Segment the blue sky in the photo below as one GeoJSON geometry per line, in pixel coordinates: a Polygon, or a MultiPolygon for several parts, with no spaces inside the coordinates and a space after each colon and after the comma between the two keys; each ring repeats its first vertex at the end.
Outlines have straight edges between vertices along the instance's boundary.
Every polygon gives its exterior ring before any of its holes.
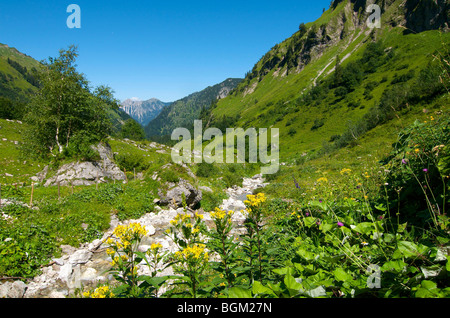
{"type": "Polygon", "coordinates": [[[232,77],[243,77],[268,50],[297,31],[299,24],[313,21],[320,17],[323,8],[329,9],[330,0],[286,1],[247,0],[209,1],[118,1],[50,0],[44,1],[0,0],[0,42],[16,48],[38,60],[58,56],[59,50],[73,44],[78,45],[79,55],[77,62],[79,71],[85,74],[92,86],[107,85],[114,89],[116,98],[123,100],[134,96],[144,100],[154,97],[166,102],[173,101],[232,77]],[[70,4],[77,4],[81,9],[81,29],[69,29],[65,22],[70,14],[65,11],[70,4]]]}

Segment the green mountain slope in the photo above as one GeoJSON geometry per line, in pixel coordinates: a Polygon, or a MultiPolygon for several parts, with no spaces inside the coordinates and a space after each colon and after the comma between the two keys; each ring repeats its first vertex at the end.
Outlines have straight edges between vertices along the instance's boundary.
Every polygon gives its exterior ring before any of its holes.
{"type": "Polygon", "coordinates": [[[165,107],[158,116],[149,123],[145,128],[146,136],[155,136],[170,135],[173,129],[180,127],[190,128],[193,124],[194,119],[198,118],[203,108],[210,107],[211,103],[220,98],[224,98],[240,83],[242,79],[229,78],[221,83],[208,87],[201,91],[192,94],[175,102],[169,106],[165,107]]]}
{"type": "Polygon", "coordinates": [[[39,68],[40,63],[32,58],[20,52],[16,49],[0,43],[0,117],[5,118],[21,118],[23,115],[25,103],[29,102],[30,97],[37,89],[38,83],[33,73],[39,68]]]}
{"type": "Polygon", "coordinates": [[[315,22],[301,25],[299,30],[291,37],[273,47],[253,68],[230,96],[219,101],[211,110],[202,117],[212,127],[224,127],[224,123],[237,127],[276,127],[280,129],[280,148],[281,160],[300,160],[306,155],[329,148],[338,148],[351,143],[358,144],[363,134],[376,126],[385,124],[397,115],[406,121],[415,119],[411,114],[418,113],[424,108],[432,107],[438,108],[448,103],[448,95],[440,88],[432,87],[438,80],[438,66],[433,57],[440,53],[448,54],[449,33],[445,32],[448,27],[448,4],[443,1],[375,1],[381,8],[381,28],[370,29],[366,22],[371,12],[365,13],[366,1],[354,1],[346,0],[333,2],[328,10],[315,22]],[[430,82],[426,92],[422,83],[427,77],[430,82]],[[395,103],[397,108],[387,112],[395,103]],[[379,119],[381,110],[385,118],[379,119]],[[394,102],[394,96],[400,97],[394,102]]]}

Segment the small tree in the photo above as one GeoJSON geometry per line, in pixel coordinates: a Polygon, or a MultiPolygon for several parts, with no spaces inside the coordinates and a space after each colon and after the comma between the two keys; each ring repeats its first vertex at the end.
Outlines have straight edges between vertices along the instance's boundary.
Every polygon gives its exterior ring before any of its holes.
{"type": "Polygon", "coordinates": [[[60,50],[58,58],[49,58],[48,61],[43,61],[43,68],[39,75],[40,89],[29,105],[25,119],[31,126],[25,137],[28,152],[42,156],[62,154],[64,148],[68,147],[72,137],[80,132],[88,135],[90,139],[101,140],[109,133],[110,127],[106,112],[107,104],[103,97],[106,94],[105,90],[111,93],[109,89],[103,87],[96,91],[97,95],[90,93],[88,83],[83,74],[77,73],[75,62],[78,55],[76,46],[70,46],[68,50],[60,50]]]}

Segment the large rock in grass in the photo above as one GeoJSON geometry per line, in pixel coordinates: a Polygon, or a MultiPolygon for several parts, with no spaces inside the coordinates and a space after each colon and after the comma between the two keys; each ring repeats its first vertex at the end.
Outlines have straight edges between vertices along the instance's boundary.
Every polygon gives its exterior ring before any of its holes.
{"type": "Polygon", "coordinates": [[[126,180],[126,174],[113,162],[113,154],[109,145],[100,143],[101,144],[91,147],[98,152],[100,157],[100,160],[89,162],[74,162],[66,164],[59,168],[55,175],[45,181],[44,186],[50,186],[59,184],[63,186],[73,184],[74,186],[83,185],[91,185],[97,183],[105,182],[108,180],[117,180],[122,181],[126,180]]]}
{"type": "Polygon", "coordinates": [[[158,204],[163,206],[166,205],[170,205],[174,207],[183,207],[183,194],[184,194],[187,206],[191,208],[195,208],[199,204],[202,199],[202,191],[197,189],[185,180],[180,178],[180,181],[175,185],[169,188],[165,194],[159,191],[160,200],[158,204]]]}

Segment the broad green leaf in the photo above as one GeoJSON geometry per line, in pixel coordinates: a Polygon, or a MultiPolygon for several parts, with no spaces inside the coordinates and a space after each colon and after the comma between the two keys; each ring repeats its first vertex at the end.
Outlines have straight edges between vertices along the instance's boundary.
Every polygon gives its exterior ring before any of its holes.
{"type": "Polygon", "coordinates": [[[415,296],[419,298],[435,298],[440,296],[440,293],[438,288],[437,287],[436,283],[427,280],[423,280],[420,286],[417,291],[416,290],[415,296]]]}
{"type": "Polygon", "coordinates": [[[399,241],[397,245],[398,249],[394,252],[393,257],[394,259],[402,257],[402,256],[407,258],[412,257],[417,257],[420,255],[425,255],[428,249],[429,249],[427,246],[419,244],[418,246],[417,244],[407,241],[399,241]]]}
{"type": "Polygon", "coordinates": [[[316,224],[316,220],[318,219],[311,217],[306,217],[304,220],[305,226],[310,228],[312,226],[316,224]]]}
{"type": "Polygon", "coordinates": [[[403,233],[405,231],[407,224],[408,223],[402,223],[404,224],[399,224],[397,230],[398,233],[403,233]]]}
{"type": "Polygon", "coordinates": [[[270,288],[265,286],[261,283],[259,281],[255,281],[253,284],[252,289],[253,294],[256,295],[264,294],[276,296],[274,292],[270,288]]]}
{"type": "Polygon", "coordinates": [[[229,289],[228,290],[228,296],[231,298],[252,298],[252,292],[250,289],[246,289],[238,287],[233,287],[229,289]]]}
{"type": "Polygon", "coordinates": [[[171,276],[151,277],[144,275],[137,277],[138,282],[139,281],[144,281],[148,283],[150,285],[158,288],[167,281],[167,280],[175,277],[178,278],[178,276],[171,276]]]}
{"type": "Polygon", "coordinates": [[[288,274],[287,274],[284,279],[284,282],[288,290],[290,295],[293,296],[298,295],[303,288],[302,284],[297,281],[292,275],[288,274]]]}
{"type": "Polygon", "coordinates": [[[281,292],[281,282],[276,283],[278,284],[274,284],[270,282],[266,284],[268,285],[267,286],[278,296],[281,292]]]}
{"type": "Polygon", "coordinates": [[[294,268],[288,266],[288,267],[273,269],[273,272],[277,274],[282,275],[291,274],[291,275],[295,273],[295,272],[294,268]]]}
{"type": "Polygon", "coordinates": [[[323,223],[321,223],[320,228],[320,230],[324,233],[325,233],[333,228],[334,226],[333,224],[323,223]]]}
{"type": "Polygon", "coordinates": [[[392,234],[390,233],[385,233],[385,236],[384,234],[383,239],[385,243],[389,243],[393,241],[395,238],[396,237],[392,234]]]}
{"type": "Polygon", "coordinates": [[[363,222],[356,225],[353,229],[355,232],[367,235],[369,235],[375,228],[373,224],[374,223],[367,222],[363,222]]]}
{"type": "Polygon", "coordinates": [[[318,207],[322,210],[326,212],[328,209],[328,205],[324,202],[322,202],[314,200],[315,201],[311,201],[310,204],[312,206],[318,207]]]}
{"type": "Polygon", "coordinates": [[[346,272],[343,268],[339,267],[335,269],[334,274],[336,280],[344,282],[353,280],[352,279],[352,276],[346,272]]]}
{"type": "Polygon", "coordinates": [[[294,263],[294,266],[297,271],[301,273],[302,272],[304,271],[304,266],[298,263],[294,263]]]}
{"type": "Polygon", "coordinates": [[[302,248],[299,248],[296,253],[301,257],[308,261],[310,261],[314,259],[316,255],[313,253],[302,248]]]}
{"type": "Polygon", "coordinates": [[[381,268],[382,271],[388,271],[393,272],[400,273],[404,271],[407,265],[406,263],[399,259],[400,260],[393,260],[385,263],[381,268]]]}

